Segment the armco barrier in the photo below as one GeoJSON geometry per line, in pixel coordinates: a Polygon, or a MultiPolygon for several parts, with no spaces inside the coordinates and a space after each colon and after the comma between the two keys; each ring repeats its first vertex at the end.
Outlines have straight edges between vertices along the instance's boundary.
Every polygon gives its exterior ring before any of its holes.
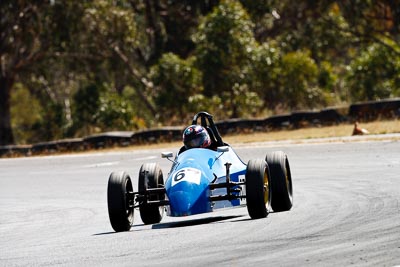
{"type": "MultiPolygon", "coordinates": [[[[244,133],[248,132],[276,130],[289,128],[291,129],[319,125],[329,125],[338,124],[346,121],[361,120],[370,120],[380,118],[400,118],[400,98],[354,104],[349,107],[326,108],[319,111],[298,111],[288,114],[272,116],[262,119],[233,119],[215,122],[222,135],[233,133],[244,133]]],[[[71,151],[83,151],[89,149],[97,149],[118,146],[126,146],[135,144],[154,143],[173,141],[181,140],[184,126],[166,127],[135,132],[127,131],[123,131],[107,132],[88,136],[83,138],[69,139],[48,142],[44,142],[31,145],[13,145],[0,147],[0,157],[25,156],[43,154],[48,154],[71,151]]]]}
{"type": "Polygon", "coordinates": [[[27,156],[31,155],[31,153],[32,145],[10,145],[8,146],[4,146],[0,147],[0,157],[8,157],[23,156],[27,156]]]}
{"type": "Polygon", "coordinates": [[[263,125],[268,128],[266,129],[273,129],[271,130],[280,129],[288,128],[290,125],[290,120],[291,116],[290,114],[286,114],[284,115],[277,115],[269,117],[265,119],[264,118],[263,125]]]}
{"type": "Polygon", "coordinates": [[[66,139],[54,141],[37,143],[32,145],[30,150],[29,153],[33,155],[44,154],[48,154],[61,152],[78,151],[84,151],[83,140],[82,138],[77,138],[75,139],[66,139]]]}
{"type": "Polygon", "coordinates": [[[107,132],[98,134],[91,135],[84,138],[83,137],[84,148],[87,149],[96,149],[108,147],[119,146],[127,146],[131,144],[131,140],[133,135],[134,135],[134,132],[130,131],[115,131],[111,132],[107,132]]]}
{"type": "Polygon", "coordinates": [[[263,123],[264,119],[229,119],[231,120],[226,120],[217,122],[215,123],[218,129],[221,135],[228,134],[242,132],[246,132],[259,131],[264,130],[264,126],[263,123]]]}
{"type": "Polygon", "coordinates": [[[328,108],[318,111],[298,111],[292,113],[289,119],[291,125],[295,128],[299,128],[306,127],[312,125],[332,125],[341,123],[347,120],[345,116],[341,114],[341,108],[328,108]]]}
{"type": "Polygon", "coordinates": [[[76,151],[82,151],[85,149],[83,140],[85,139],[81,138],[75,138],[73,139],[65,139],[57,141],[57,147],[59,152],[76,151]]]}
{"type": "Polygon", "coordinates": [[[321,124],[321,120],[319,114],[321,113],[318,111],[296,111],[298,112],[293,112],[290,117],[290,121],[291,125],[295,128],[300,128],[305,127],[311,125],[316,125],[321,124]]]}
{"type": "Polygon", "coordinates": [[[373,101],[353,104],[351,106],[350,104],[348,116],[354,120],[363,121],[370,121],[382,118],[400,118],[400,97],[395,99],[388,99],[377,101],[373,101]]]}
{"type": "Polygon", "coordinates": [[[161,128],[150,130],[146,130],[135,133],[132,137],[132,144],[154,143],[156,143],[168,141],[173,141],[180,140],[182,135],[183,128],[181,127],[164,127],[166,128],[161,128]]]}
{"type": "Polygon", "coordinates": [[[319,117],[322,125],[333,125],[341,123],[347,121],[346,113],[348,109],[346,108],[340,107],[336,107],[338,108],[330,108],[322,109],[320,112],[319,117]]]}

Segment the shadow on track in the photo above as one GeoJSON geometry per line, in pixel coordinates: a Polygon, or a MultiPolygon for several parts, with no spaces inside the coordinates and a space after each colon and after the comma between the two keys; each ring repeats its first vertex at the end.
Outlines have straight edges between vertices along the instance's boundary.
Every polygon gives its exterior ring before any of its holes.
{"type": "Polygon", "coordinates": [[[112,234],[116,234],[119,232],[105,232],[103,233],[99,233],[91,235],[93,236],[97,236],[106,235],[112,234]]]}
{"type": "MultiPolygon", "coordinates": [[[[186,227],[190,226],[201,225],[210,223],[219,222],[226,220],[238,218],[245,216],[243,215],[233,215],[229,216],[221,216],[205,218],[187,220],[174,222],[162,223],[155,224],[151,226],[151,229],[160,229],[171,228],[186,227]]],[[[100,233],[94,234],[91,236],[99,236],[113,234],[118,234],[118,232],[103,232],[105,233],[100,233]]],[[[135,227],[139,227],[144,226],[144,224],[140,224],[138,225],[134,225],[131,230],[126,232],[137,231],[142,231],[146,229],[135,229],[135,227]]],[[[239,221],[243,221],[248,220],[250,219],[245,219],[241,220],[237,220],[239,221]]]]}
{"type": "Polygon", "coordinates": [[[234,216],[222,216],[206,218],[188,220],[175,222],[162,223],[156,224],[152,226],[152,229],[157,229],[172,228],[183,227],[199,225],[211,223],[216,222],[242,217],[244,215],[236,215],[234,216]]]}

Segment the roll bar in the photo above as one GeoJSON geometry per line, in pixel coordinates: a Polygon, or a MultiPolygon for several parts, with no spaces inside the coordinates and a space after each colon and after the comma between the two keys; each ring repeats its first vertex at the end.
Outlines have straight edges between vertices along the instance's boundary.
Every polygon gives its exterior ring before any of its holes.
{"type": "Polygon", "coordinates": [[[206,128],[209,127],[213,133],[216,139],[218,147],[219,146],[223,146],[225,145],[219,132],[215,125],[213,120],[213,116],[207,112],[203,111],[197,113],[193,118],[192,124],[198,124],[197,122],[200,117],[200,125],[206,128]]]}

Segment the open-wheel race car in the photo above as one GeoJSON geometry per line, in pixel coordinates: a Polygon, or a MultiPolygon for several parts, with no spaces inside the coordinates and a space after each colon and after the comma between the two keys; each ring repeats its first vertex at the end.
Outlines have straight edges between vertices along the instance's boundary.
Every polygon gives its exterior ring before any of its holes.
{"type": "Polygon", "coordinates": [[[252,219],[265,218],[270,211],[278,212],[290,210],[293,204],[291,172],[287,155],[280,151],[266,153],[266,158],[252,159],[246,164],[240,159],[231,146],[223,142],[211,115],[206,112],[200,112],[194,116],[192,124],[202,126],[210,136],[211,144],[209,148],[195,148],[187,149],[183,146],[175,158],[172,152],[162,153],[162,157],[172,161],[172,166],[165,182],[162,171],[158,163],[146,163],[141,166],[138,179],[138,190],[135,192],[129,174],[125,172],[114,172],[109,176],[107,195],[109,218],[113,229],[118,232],[123,231],[129,231],[133,223],[134,211],[138,207],[143,224],[154,224],[160,222],[166,210],[168,216],[179,217],[211,212],[219,208],[232,207],[246,204],[249,215],[252,219]]]}

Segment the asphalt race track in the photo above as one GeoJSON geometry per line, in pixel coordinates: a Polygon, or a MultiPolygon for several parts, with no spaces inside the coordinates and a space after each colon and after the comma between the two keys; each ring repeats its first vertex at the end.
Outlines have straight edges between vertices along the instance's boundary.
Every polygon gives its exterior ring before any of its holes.
{"type": "MultiPolygon", "coordinates": [[[[0,159],[0,266],[189,266],[337,266],[394,266],[400,263],[400,141],[387,140],[376,142],[333,142],[325,144],[305,144],[278,146],[262,144],[241,145],[235,149],[245,162],[252,158],[264,158],[265,151],[282,150],[287,153],[290,161],[294,190],[294,206],[290,212],[270,213],[266,219],[250,220],[246,207],[221,210],[213,213],[181,218],[164,217],[159,225],[142,225],[139,212],[135,212],[135,223],[130,232],[114,233],[109,223],[106,200],[107,181],[111,171],[126,170],[131,174],[136,189],[139,169],[143,162],[160,162],[165,177],[171,163],[160,157],[161,150],[151,150],[82,154],[62,156],[0,159]]],[[[178,148],[171,148],[175,153],[178,148]]]]}

